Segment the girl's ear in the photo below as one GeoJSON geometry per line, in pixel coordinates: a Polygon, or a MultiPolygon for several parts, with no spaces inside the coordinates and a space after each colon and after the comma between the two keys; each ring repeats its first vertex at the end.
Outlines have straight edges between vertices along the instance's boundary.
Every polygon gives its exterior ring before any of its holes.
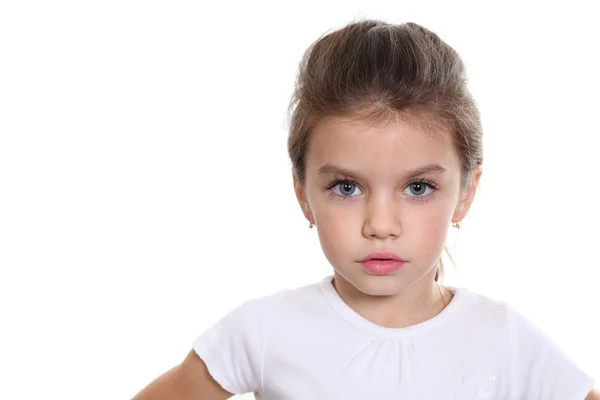
{"type": "Polygon", "coordinates": [[[292,169],[293,181],[294,189],[296,196],[297,200],[306,219],[308,220],[309,224],[314,224],[314,220],[306,194],[305,186],[300,183],[296,174],[295,169],[292,169]]]}
{"type": "Polygon", "coordinates": [[[455,210],[452,221],[462,221],[465,217],[470,209],[475,196],[476,192],[478,188],[479,181],[483,171],[482,165],[478,165],[478,166],[474,168],[471,174],[469,184],[467,188],[461,193],[461,198],[455,210]]]}

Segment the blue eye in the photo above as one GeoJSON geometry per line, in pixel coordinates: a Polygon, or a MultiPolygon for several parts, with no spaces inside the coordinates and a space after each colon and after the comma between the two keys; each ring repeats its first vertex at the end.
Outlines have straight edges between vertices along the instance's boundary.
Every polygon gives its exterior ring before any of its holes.
{"type": "Polygon", "coordinates": [[[429,194],[434,190],[431,186],[431,185],[427,183],[422,181],[417,181],[419,182],[414,182],[412,183],[407,187],[414,196],[419,197],[423,197],[429,194]],[[426,192],[429,187],[430,192],[426,192]]]}
{"type": "Polygon", "coordinates": [[[362,192],[356,183],[352,181],[346,180],[336,180],[329,185],[329,189],[330,189],[337,195],[341,197],[353,197],[362,194],[362,192]]]}
{"type": "Polygon", "coordinates": [[[411,193],[407,193],[412,199],[412,200],[424,202],[429,200],[433,198],[434,194],[437,189],[437,185],[433,182],[426,180],[421,179],[421,180],[411,182],[404,191],[408,190],[411,193]]]}

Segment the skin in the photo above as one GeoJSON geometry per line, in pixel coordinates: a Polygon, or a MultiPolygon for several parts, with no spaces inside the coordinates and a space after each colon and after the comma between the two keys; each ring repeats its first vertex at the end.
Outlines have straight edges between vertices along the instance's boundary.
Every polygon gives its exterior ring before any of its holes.
{"type": "Polygon", "coordinates": [[[234,395],[226,391],[211,377],[205,364],[193,349],[192,349],[180,364],[158,377],[133,398],[132,400],[162,400],[166,399],[179,400],[226,400],[234,395]]]}
{"type": "MultiPolygon", "coordinates": [[[[447,133],[433,135],[404,120],[396,120],[393,124],[377,125],[341,118],[328,118],[320,123],[311,135],[307,158],[306,183],[302,184],[294,177],[294,185],[299,202],[308,221],[316,225],[323,250],[334,269],[334,284],[344,301],[366,319],[383,326],[404,327],[424,321],[438,313],[451,298],[451,293],[442,290],[443,300],[434,279],[434,267],[443,249],[450,221],[461,221],[471,206],[481,173],[480,167],[473,171],[468,188],[461,191],[460,178],[460,164],[447,133]],[[358,261],[371,252],[381,250],[392,251],[407,261],[402,270],[389,276],[373,276],[362,270],[358,261]],[[436,162],[446,168],[444,173],[420,175],[414,179],[426,178],[434,182],[439,190],[420,203],[411,197],[430,195],[431,189],[410,190],[406,171],[436,162]],[[356,181],[356,187],[350,186],[351,191],[341,191],[343,184],[329,189],[328,184],[337,175],[318,172],[325,164],[336,165],[355,172],[341,177],[356,181]]],[[[222,388],[210,375],[204,363],[192,349],[183,362],[159,377],[137,395],[133,400],[153,400],[172,399],[223,400],[234,396],[222,388]]],[[[600,400],[599,392],[593,391],[585,400],[600,400]]]]}
{"type": "Polygon", "coordinates": [[[394,121],[378,124],[365,119],[354,119],[337,116],[324,119],[316,125],[311,135],[306,157],[306,179],[302,185],[294,174],[294,186],[299,203],[307,220],[316,225],[320,242],[326,257],[333,267],[335,287],[344,301],[359,314],[374,323],[388,327],[406,327],[429,319],[438,313],[451,298],[451,292],[439,288],[434,280],[436,264],[445,246],[448,230],[452,221],[461,221],[467,213],[474,198],[482,170],[480,165],[471,173],[469,186],[462,191],[460,159],[452,143],[450,134],[442,128],[435,132],[425,130],[416,123],[399,115],[394,121]],[[358,262],[375,251],[390,251],[407,261],[399,271],[385,276],[370,274],[358,262]],[[444,171],[428,172],[412,176],[409,172],[433,164],[441,166],[444,171]],[[345,180],[331,188],[331,182],[336,179],[345,180]],[[423,183],[422,178],[434,184],[423,183]]]}

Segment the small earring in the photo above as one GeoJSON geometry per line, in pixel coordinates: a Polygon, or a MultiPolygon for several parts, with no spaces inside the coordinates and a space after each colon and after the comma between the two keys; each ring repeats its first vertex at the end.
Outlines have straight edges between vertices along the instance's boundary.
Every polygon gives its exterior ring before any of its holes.
{"type": "Polygon", "coordinates": [[[312,223],[309,224],[309,229],[312,229],[314,226],[314,224],[312,223]]]}
{"type": "Polygon", "coordinates": [[[456,229],[460,229],[460,221],[455,221],[457,222],[453,222],[453,227],[458,228],[456,229]]]}

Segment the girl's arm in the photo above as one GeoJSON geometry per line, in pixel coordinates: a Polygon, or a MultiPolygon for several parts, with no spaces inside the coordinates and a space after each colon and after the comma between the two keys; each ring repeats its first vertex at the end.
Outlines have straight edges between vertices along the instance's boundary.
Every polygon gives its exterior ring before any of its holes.
{"type": "Polygon", "coordinates": [[[597,389],[593,389],[591,393],[584,399],[587,400],[600,400],[600,391],[597,389]]]}
{"type": "Polygon", "coordinates": [[[166,399],[179,400],[226,400],[234,395],[226,391],[211,377],[205,364],[195,351],[191,350],[190,352],[181,364],[166,372],[151,383],[131,400],[162,400],[166,399]]]}

